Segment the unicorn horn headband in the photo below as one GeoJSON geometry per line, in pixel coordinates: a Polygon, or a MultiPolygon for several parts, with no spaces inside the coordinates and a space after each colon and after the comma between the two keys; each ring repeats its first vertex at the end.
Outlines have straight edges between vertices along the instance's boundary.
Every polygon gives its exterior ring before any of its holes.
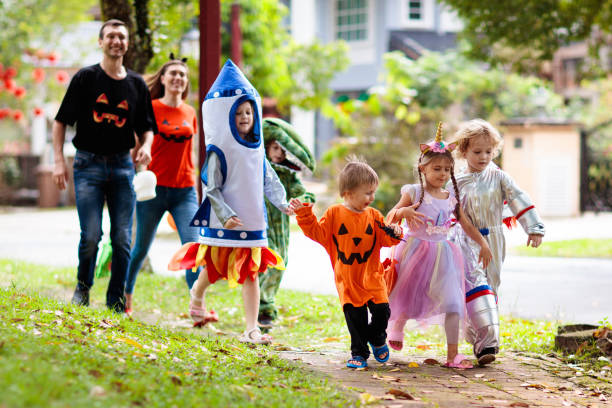
{"type": "Polygon", "coordinates": [[[442,126],[443,126],[442,122],[439,122],[437,129],[436,135],[434,141],[430,142],[426,144],[420,144],[420,149],[423,155],[429,151],[432,151],[438,153],[443,153],[447,151],[452,152],[458,145],[455,143],[448,144],[442,140],[442,126]]]}

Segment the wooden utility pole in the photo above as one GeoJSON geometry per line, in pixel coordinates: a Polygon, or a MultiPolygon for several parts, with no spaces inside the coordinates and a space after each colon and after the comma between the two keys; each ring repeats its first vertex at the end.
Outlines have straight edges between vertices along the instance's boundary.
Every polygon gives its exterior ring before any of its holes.
{"type": "MultiPolygon", "coordinates": [[[[220,11],[220,0],[200,0],[200,6],[199,27],[200,35],[199,39],[200,47],[199,76],[199,147],[199,169],[201,170],[206,158],[205,147],[205,138],[203,126],[201,106],[208,91],[215,80],[220,70],[221,44],[220,28],[221,24],[220,11]]],[[[201,202],[202,192],[202,185],[198,180],[197,185],[198,194],[201,202]]]]}

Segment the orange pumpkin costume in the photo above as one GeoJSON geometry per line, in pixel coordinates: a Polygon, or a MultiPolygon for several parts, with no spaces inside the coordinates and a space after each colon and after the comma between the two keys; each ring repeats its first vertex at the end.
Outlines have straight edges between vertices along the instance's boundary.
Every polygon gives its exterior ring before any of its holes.
{"type": "Polygon", "coordinates": [[[306,205],[296,211],[298,224],[306,236],[319,243],[325,248],[329,255],[334,271],[336,285],[342,306],[349,304],[359,308],[371,301],[377,304],[388,303],[387,291],[384,275],[383,266],[380,261],[380,251],[381,247],[396,245],[400,240],[390,236],[379,227],[384,224],[384,218],[378,210],[369,207],[359,214],[350,210],[341,204],[330,206],[319,222],[313,213],[311,205],[306,205]]]}

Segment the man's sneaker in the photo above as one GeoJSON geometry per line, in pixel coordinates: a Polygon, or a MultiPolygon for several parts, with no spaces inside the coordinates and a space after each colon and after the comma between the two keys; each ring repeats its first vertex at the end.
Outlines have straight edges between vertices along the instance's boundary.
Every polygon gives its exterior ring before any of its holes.
{"type": "Polygon", "coordinates": [[[477,356],[479,366],[483,366],[491,363],[496,360],[495,355],[495,348],[489,347],[488,347],[482,350],[477,356]]]}
{"type": "Polygon", "coordinates": [[[125,300],[122,298],[120,298],[114,301],[107,302],[107,307],[112,311],[121,314],[125,313],[125,300]]]}
{"type": "Polygon", "coordinates": [[[71,302],[72,303],[76,305],[89,306],[89,290],[84,290],[80,289],[77,287],[74,292],[71,302]]]}

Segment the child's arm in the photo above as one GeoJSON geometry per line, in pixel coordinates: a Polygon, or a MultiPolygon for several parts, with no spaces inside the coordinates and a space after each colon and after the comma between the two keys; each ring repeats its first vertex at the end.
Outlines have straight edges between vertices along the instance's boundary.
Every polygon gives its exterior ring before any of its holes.
{"type": "Polygon", "coordinates": [[[233,209],[228,206],[225,201],[221,190],[223,185],[223,177],[219,160],[216,154],[211,150],[207,155],[206,162],[204,170],[206,175],[205,182],[205,196],[209,199],[211,206],[217,217],[226,229],[231,229],[243,225],[241,220],[237,216],[233,209]]]}
{"type": "Polygon", "coordinates": [[[312,211],[312,204],[308,203],[302,203],[299,199],[294,198],[290,200],[290,207],[295,213],[298,224],[306,236],[319,243],[328,249],[331,238],[330,229],[330,212],[329,208],[319,222],[312,211]]]}
{"type": "Polygon", "coordinates": [[[397,224],[385,225],[385,221],[382,215],[376,210],[376,217],[375,221],[376,225],[377,237],[380,241],[382,247],[389,247],[397,244],[402,240],[403,231],[401,227],[397,224]]]}
{"type": "Polygon", "coordinates": [[[501,185],[503,198],[507,201],[508,206],[524,230],[528,235],[527,246],[537,247],[541,244],[545,231],[544,225],[536,210],[532,200],[527,193],[520,189],[513,180],[506,172],[499,170],[501,173],[501,185]]]}
{"type": "Polygon", "coordinates": [[[288,215],[293,215],[293,212],[289,209],[289,205],[287,201],[287,195],[286,191],[274,169],[272,167],[267,159],[264,159],[264,193],[267,199],[282,212],[288,215]]]}
{"type": "Polygon", "coordinates": [[[480,232],[471,222],[465,215],[461,207],[459,205],[459,223],[467,235],[480,246],[481,249],[479,255],[478,262],[482,262],[485,269],[490,262],[492,258],[492,253],[488,244],[480,232]]]}

